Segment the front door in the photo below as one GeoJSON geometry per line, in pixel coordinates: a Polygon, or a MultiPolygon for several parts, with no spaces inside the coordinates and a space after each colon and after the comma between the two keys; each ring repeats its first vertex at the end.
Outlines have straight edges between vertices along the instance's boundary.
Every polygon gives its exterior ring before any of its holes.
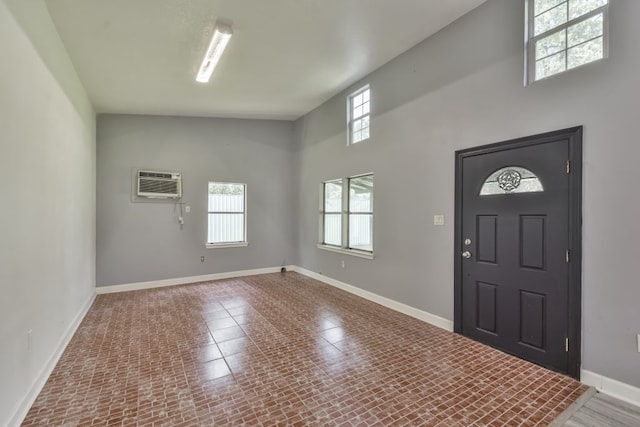
{"type": "Polygon", "coordinates": [[[570,286],[572,277],[571,262],[578,262],[572,256],[576,223],[572,223],[574,182],[571,178],[571,156],[581,130],[577,129],[536,136],[458,153],[458,188],[457,261],[459,288],[456,296],[460,309],[456,317],[456,329],[464,335],[525,359],[561,372],[572,373],[569,343],[579,322],[572,309],[575,304],[575,286],[570,286]]]}

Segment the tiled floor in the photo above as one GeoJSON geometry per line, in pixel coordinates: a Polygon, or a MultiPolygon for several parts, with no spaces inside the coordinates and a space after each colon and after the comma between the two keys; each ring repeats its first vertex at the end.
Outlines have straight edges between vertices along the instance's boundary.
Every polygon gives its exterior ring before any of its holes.
{"type": "Polygon", "coordinates": [[[546,425],[587,389],[580,383],[331,287],[298,274],[289,272],[152,290],[98,296],[22,425],[164,425],[168,426],[227,425],[444,425],[546,425]]]}

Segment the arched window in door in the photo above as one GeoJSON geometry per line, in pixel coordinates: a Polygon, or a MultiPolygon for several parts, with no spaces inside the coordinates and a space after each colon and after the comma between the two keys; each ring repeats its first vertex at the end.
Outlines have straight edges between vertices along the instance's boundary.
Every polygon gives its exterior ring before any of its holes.
{"type": "Polygon", "coordinates": [[[527,169],[516,166],[507,166],[494,172],[485,179],[480,191],[480,196],[520,193],[543,192],[544,188],[539,178],[534,173],[527,169]]]}

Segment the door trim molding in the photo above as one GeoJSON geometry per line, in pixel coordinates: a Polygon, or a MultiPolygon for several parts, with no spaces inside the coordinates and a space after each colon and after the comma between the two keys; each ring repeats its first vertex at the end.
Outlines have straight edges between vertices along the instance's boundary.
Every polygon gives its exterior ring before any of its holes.
{"type": "Polygon", "coordinates": [[[563,139],[568,140],[571,169],[569,176],[569,247],[571,258],[569,270],[568,327],[569,349],[567,374],[575,378],[580,379],[581,355],[581,306],[582,228],[582,140],[583,126],[569,128],[505,141],[487,145],[455,151],[455,205],[454,260],[454,332],[462,334],[462,260],[460,256],[462,249],[462,166],[464,158],[519,148],[538,145],[563,139]]]}

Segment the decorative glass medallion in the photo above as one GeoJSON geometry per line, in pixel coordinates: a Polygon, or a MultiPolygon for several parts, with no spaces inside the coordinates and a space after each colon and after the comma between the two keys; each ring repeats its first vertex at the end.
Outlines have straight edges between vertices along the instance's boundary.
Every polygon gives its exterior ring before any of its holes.
{"type": "Polygon", "coordinates": [[[537,176],[529,170],[518,166],[510,166],[500,169],[492,173],[484,182],[480,191],[481,196],[505,194],[540,192],[544,191],[543,185],[537,176]]]}
{"type": "Polygon", "coordinates": [[[519,187],[521,180],[521,175],[516,171],[511,169],[507,169],[499,175],[497,181],[500,188],[508,192],[512,192],[519,187]]]}

